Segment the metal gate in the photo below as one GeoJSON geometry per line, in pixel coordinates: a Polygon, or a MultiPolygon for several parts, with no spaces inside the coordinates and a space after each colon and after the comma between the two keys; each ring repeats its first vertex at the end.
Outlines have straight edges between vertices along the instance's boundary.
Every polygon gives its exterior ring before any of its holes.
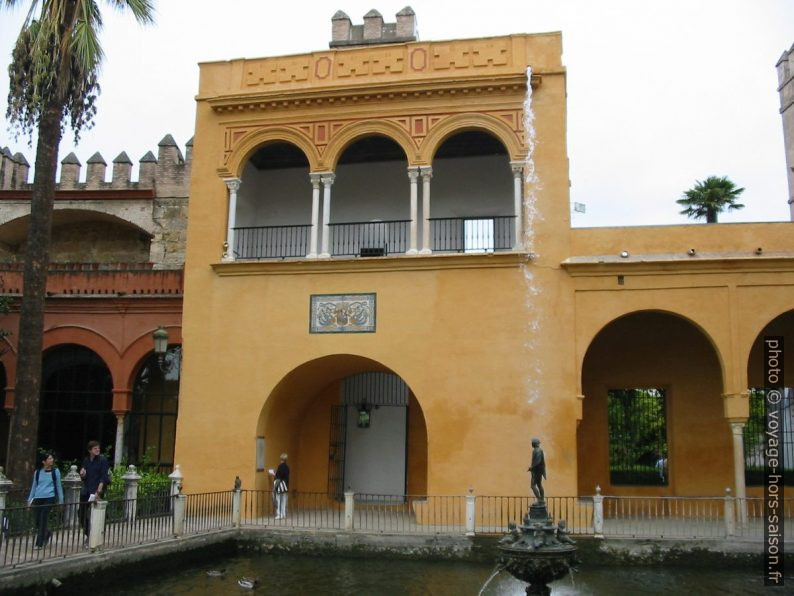
{"type": "Polygon", "coordinates": [[[343,405],[332,406],[330,420],[330,432],[328,474],[328,493],[339,500],[343,500],[344,496],[345,448],[346,444],[347,416],[347,407],[343,405]]]}

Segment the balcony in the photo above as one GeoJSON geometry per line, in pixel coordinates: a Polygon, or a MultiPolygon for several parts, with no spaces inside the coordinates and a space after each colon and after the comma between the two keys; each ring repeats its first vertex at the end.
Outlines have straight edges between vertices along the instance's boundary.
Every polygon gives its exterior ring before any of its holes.
{"type": "MultiPolygon", "coordinates": [[[[509,251],[515,249],[515,215],[505,216],[491,216],[430,218],[430,246],[433,253],[485,253],[497,251],[509,251]]],[[[410,248],[410,220],[391,220],[384,221],[329,223],[329,254],[334,257],[370,257],[405,254],[410,248]]],[[[282,259],[307,257],[310,250],[311,225],[287,225],[280,226],[234,227],[234,259],[282,259]]]]}

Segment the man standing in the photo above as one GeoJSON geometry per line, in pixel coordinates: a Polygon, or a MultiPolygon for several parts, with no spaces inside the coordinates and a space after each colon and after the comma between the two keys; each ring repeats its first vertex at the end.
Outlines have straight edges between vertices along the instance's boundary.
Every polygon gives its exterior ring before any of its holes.
{"type": "Polygon", "coordinates": [[[543,451],[540,447],[540,440],[534,437],[531,442],[533,447],[531,464],[528,469],[531,473],[531,488],[538,502],[544,502],[544,491],[542,485],[542,479],[546,478],[545,458],[543,451]]]}
{"type": "Polygon", "coordinates": [[[90,503],[100,498],[109,482],[109,465],[107,459],[100,454],[100,445],[98,441],[88,441],[87,448],[88,455],[84,459],[79,473],[84,482],[81,493],[80,517],[84,532],[86,545],[90,534],[90,503]]]}

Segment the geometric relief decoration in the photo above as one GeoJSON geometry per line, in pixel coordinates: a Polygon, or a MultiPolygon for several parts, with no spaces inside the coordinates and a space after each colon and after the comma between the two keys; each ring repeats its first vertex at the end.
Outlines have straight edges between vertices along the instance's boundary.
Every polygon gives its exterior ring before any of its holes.
{"type": "Polygon", "coordinates": [[[358,294],[313,294],[310,298],[310,333],[374,333],[376,326],[376,293],[360,293],[358,294]]]}

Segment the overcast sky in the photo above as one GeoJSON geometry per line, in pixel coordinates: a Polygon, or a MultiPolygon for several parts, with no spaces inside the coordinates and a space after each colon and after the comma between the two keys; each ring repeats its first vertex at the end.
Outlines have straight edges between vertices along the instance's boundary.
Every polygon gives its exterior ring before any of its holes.
{"type": "MultiPolygon", "coordinates": [[[[746,190],[742,198],[746,209],[721,216],[720,221],[780,221],[789,219],[785,162],[775,63],[794,42],[794,0],[451,0],[413,0],[420,38],[425,41],[562,30],[568,94],[568,141],[572,201],[586,204],[586,213],[571,216],[575,226],[671,224],[687,222],[675,200],[696,181],[711,175],[726,175],[746,190]]],[[[358,25],[367,11],[375,7],[389,23],[405,2],[365,0],[267,2],[263,0],[157,0],[156,25],[143,28],[101,4],[106,15],[102,41],[106,57],[100,81],[102,88],[94,129],[85,132],[78,147],[68,133],[60,146],[60,159],[73,150],[83,164],[98,150],[109,164],[123,150],[136,163],[146,151],[156,152],[159,139],[170,132],[181,146],[193,135],[199,62],[300,53],[328,48],[332,15],[340,8],[358,25]]],[[[25,13],[22,8],[0,11],[0,52],[6,65],[25,13]]],[[[0,146],[23,152],[32,165],[35,153],[22,137],[15,141],[6,124],[0,130],[0,146]]],[[[9,77],[0,76],[0,107],[5,115],[9,77]]]]}

